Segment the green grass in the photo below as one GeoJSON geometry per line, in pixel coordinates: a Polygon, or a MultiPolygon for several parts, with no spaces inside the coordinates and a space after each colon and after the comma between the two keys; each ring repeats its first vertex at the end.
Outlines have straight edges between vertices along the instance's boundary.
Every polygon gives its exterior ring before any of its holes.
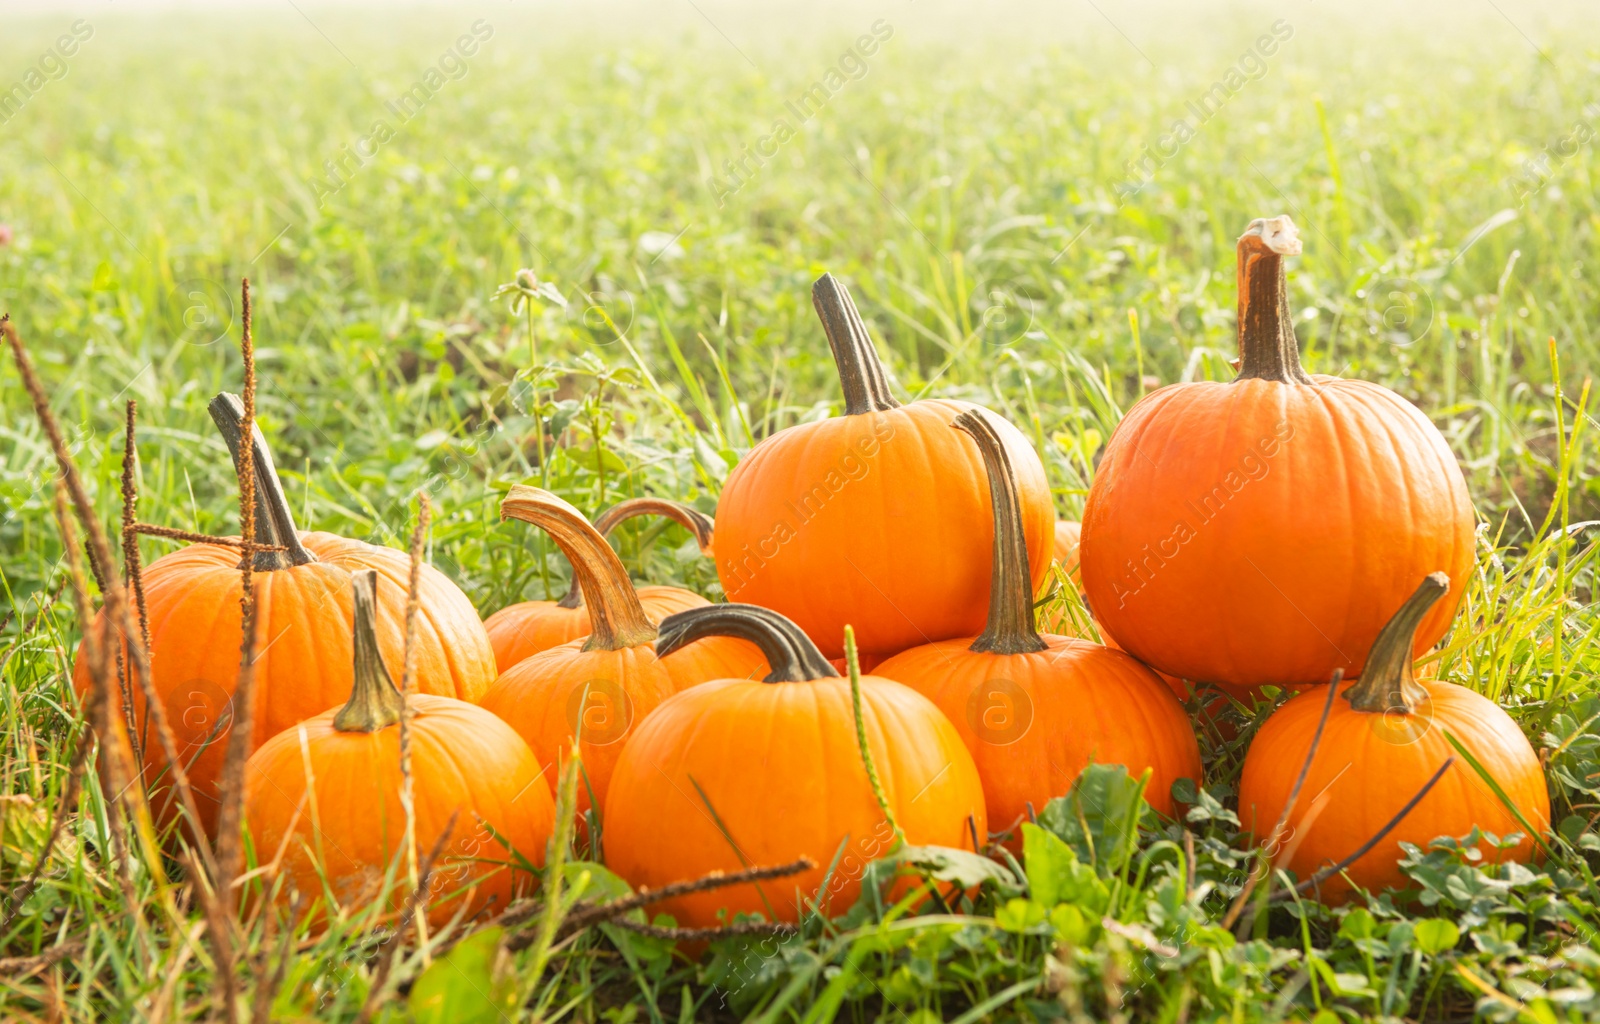
{"type": "MultiPolygon", "coordinates": [[[[1091,1019],[1592,1019],[1599,1011],[1600,739],[1594,530],[1564,528],[1600,518],[1600,479],[1581,382],[1600,365],[1600,206],[1593,143],[1544,166],[1549,182],[1523,202],[1510,182],[1580,121],[1600,128],[1594,29],[1567,13],[1484,12],[1340,17],[1318,8],[1236,8],[1225,16],[1077,12],[1025,7],[972,26],[943,11],[898,4],[822,17],[639,9],[596,16],[479,12],[258,11],[233,24],[205,15],[92,14],[93,36],[0,129],[0,218],[16,235],[0,252],[0,302],[28,340],[106,522],[116,517],[123,399],[140,402],[143,519],[207,533],[236,530],[232,469],[204,411],[214,391],[239,388],[237,284],[247,274],[255,287],[261,418],[302,525],[403,547],[418,488],[438,507],[428,555],[487,612],[566,589],[566,566],[554,550],[493,511],[509,484],[541,480],[586,511],[648,489],[713,509],[722,479],[753,438],[837,410],[837,385],[807,290],[822,269],[848,279],[903,395],[963,396],[1005,413],[1037,442],[1065,517],[1079,516],[1097,448],[1144,389],[1178,380],[1228,377],[1233,341],[1233,241],[1251,217],[1289,212],[1307,246],[1289,274],[1308,367],[1388,384],[1428,411],[1459,455],[1482,520],[1480,569],[1440,659],[1442,673],[1506,705],[1546,759],[1557,827],[1546,863],[1523,872],[1486,871],[1450,842],[1413,857],[1419,901],[1339,909],[1281,901],[1234,933],[1218,925],[1251,865],[1228,805],[1250,733],[1266,711],[1238,709],[1239,737],[1204,736],[1208,777],[1185,826],[1132,815],[1125,782],[1105,773],[1044,816],[1038,857],[1080,878],[1079,899],[1046,908],[1008,867],[972,902],[935,915],[865,900],[840,921],[807,920],[801,937],[754,957],[726,939],[696,962],[657,941],[608,929],[556,950],[540,975],[529,947],[500,970],[464,946],[447,963],[545,1019],[685,1020],[756,1015],[768,1020],[1091,1019]],[[720,206],[708,186],[881,16],[895,32],[825,107],[720,206]],[[1294,34],[1136,194],[1118,197],[1129,167],[1280,17],[1294,34]],[[494,34],[409,122],[386,109],[482,16],[494,34]],[[315,179],[383,117],[394,134],[320,206],[315,179]],[[526,266],[568,300],[519,317],[494,292],[526,266]],[[542,472],[530,424],[541,411],[568,426],[542,472]]],[[[160,911],[149,864],[134,864],[130,902],[107,855],[108,802],[93,773],[42,884],[0,943],[0,958],[64,953],[47,968],[0,971],[0,1014],[9,1019],[190,1019],[204,1016],[218,987],[195,911],[180,892],[180,922],[160,911]]],[[[0,709],[5,755],[0,880],[8,891],[31,865],[67,777],[78,708],[67,675],[79,629],[64,595],[49,453],[8,356],[0,358],[0,709]]],[[[258,923],[246,951],[284,973],[273,1004],[282,1019],[353,1020],[389,935],[370,912],[284,946],[258,923]]],[[[636,576],[720,595],[714,572],[681,530],[627,525],[616,540],[636,576]]],[[[73,18],[5,15],[9,83],[73,18]]],[[[406,951],[393,977],[426,993],[453,977],[406,951]]]]}

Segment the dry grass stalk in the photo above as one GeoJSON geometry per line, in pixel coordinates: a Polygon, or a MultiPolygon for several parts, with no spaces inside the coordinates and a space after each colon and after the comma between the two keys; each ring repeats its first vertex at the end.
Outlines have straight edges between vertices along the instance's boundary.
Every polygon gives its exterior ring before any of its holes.
{"type": "MultiPolygon", "coordinates": [[[[405,837],[408,879],[414,887],[418,881],[418,870],[415,827],[414,784],[411,768],[411,724],[414,713],[410,697],[416,684],[416,638],[422,554],[425,536],[431,520],[431,504],[426,493],[422,491],[419,495],[418,518],[410,540],[408,589],[404,620],[403,665],[400,686],[402,705],[399,726],[399,751],[402,780],[401,800],[405,815],[405,837]]],[[[427,939],[426,917],[418,917],[417,922],[419,944],[426,945],[427,939]]]]}
{"type": "MultiPolygon", "coordinates": [[[[142,564],[137,532],[138,490],[138,456],[135,435],[137,411],[137,402],[130,398],[125,405],[125,431],[121,491],[123,501],[122,516],[122,538],[125,586],[131,589],[137,614],[141,644],[147,652],[151,649],[147,606],[142,577],[142,564]]],[[[134,721],[130,686],[128,696],[127,714],[133,734],[135,752],[143,763],[142,736],[134,721]]]]}
{"type": "MultiPolygon", "coordinates": [[[[247,546],[245,542],[239,538],[205,534],[146,523],[137,523],[134,530],[140,534],[184,541],[191,543],[202,543],[241,549],[247,546]]],[[[287,551],[287,547],[280,545],[257,544],[248,545],[255,552],[287,551]]]]}

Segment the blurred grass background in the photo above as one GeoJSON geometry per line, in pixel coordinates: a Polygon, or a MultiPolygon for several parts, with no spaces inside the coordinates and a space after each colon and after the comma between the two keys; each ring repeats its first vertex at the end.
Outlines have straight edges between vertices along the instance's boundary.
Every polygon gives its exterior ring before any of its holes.
{"type": "MultiPolygon", "coordinates": [[[[1289,212],[1307,243],[1290,280],[1302,347],[1313,370],[1378,379],[1429,409],[1463,458],[1482,512],[1524,532],[1550,502],[1553,459],[1551,338],[1571,383],[1596,365],[1595,151],[1535,164],[1600,101],[1594,31],[1573,8],[1332,12],[1319,5],[1239,5],[1220,15],[1158,5],[964,8],[920,3],[757,10],[708,5],[416,9],[396,18],[376,9],[88,10],[91,38],[8,120],[0,153],[0,218],[15,234],[0,254],[0,302],[36,347],[64,418],[81,424],[82,455],[104,481],[120,448],[120,400],[140,400],[147,516],[172,525],[227,530],[232,479],[202,409],[211,392],[237,387],[237,280],[253,279],[265,425],[308,525],[393,541],[407,494],[427,484],[446,511],[435,552],[486,607],[527,586],[526,564],[486,548],[494,484],[531,474],[531,402],[543,393],[578,402],[607,370],[627,371],[567,434],[554,479],[598,506],[606,467],[614,489],[665,486],[712,504],[717,483],[750,438],[829,411],[838,396],[807,286],[823,268],[847,277],[904,393],[965,393],[1028,425],[1048,457],[1064,516],[1077,516],[1095,448],[1144,387],[1227,373],[1233,347],[1232,241],[1253,216],[1289,212]],[[540,362],[567,368],[532,381],[528,324],[492,296],[522,266],[555,283],[570,304],[545,304],[533,323],[540,362]],[[807,122],[788,109],[875,23],[892,34],[807,122]],[[390,109],[474,23],[487,40],[408,122],[390,109]],[[1208,122],[1191,109],[1276,24],[1290,35],[1208,122]],[[718,204],[731,162],[756,149],[782,117],[797,133],[718,204]],[[1182,117],[1197,132],[1131,196],[1117,190],[1182,117]],[[365,160],[347,156],[381,119],[393,135],[365,160]],[[1530,197],[1512,184],[1547,179],[1530,197]]],[[[9,363],[0,367],[6,577],[15,591],[35,588],[56,556],[45,513],[49,461],[9,363]]],[[[56,9],[6,16],[13,53],[43,52],[76,18],[56,9]]],[[[1600,515],[1593,467],[1583,467],[1575,518],[1600,515]]]]}

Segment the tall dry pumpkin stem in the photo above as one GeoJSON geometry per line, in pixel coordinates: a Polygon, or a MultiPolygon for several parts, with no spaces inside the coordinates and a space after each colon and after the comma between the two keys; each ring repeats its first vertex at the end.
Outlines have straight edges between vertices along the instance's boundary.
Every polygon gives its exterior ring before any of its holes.
{"type": "Polygon", "coordinates": [[[1416,682],[1413,672],[1413,650],[1417,628],[1426,614],[1449,589],[1449,578],[1445,573],[1436,572],[1425,577],[1419,587],[1381,630],[1368,655],[1360,679],[1345,691],[1344,696],[1355,710],[1374,713],[1401,712],[1409,715],[1428,698],[1426,690],[1416,682]]]}
{"type": "MultiPolygon", "coordinates": [[[[282,551],[256,551],[253,567],[257,571],[274,571],[317,561],[316,557],[301,544],[298,532],[266,441],[258,426],[252,424],[252,455],[251,464],[255,493],[254,537],[257,543],[287,549],[282,551]]],[[[208,409],[237,466],[242,452],[244,409],[242,399],[226,392],[218,394],[210,403],[208,409]]]]}
{"type": "Polygon", "coordinates": [[[968,648],[974,652],[1006,655],[1039,652],[1049,649],[1034,628],[1030,569],[1020,502],[1012,466],[1001,440],[981,413],[969,409],[956,417],[951,426],[970,435],[980,450],[988,479],[994,523],[994,541],[989,610],[985,630],[968,648]]]}
{"type": "Polygon", "coordinates": [[[847,289],[833,275],[825,273],[814,283],[812,293],[814,307],[822,322],[835,360],[846,402],[846,415],[888,411],[899,407],[900,403],[891,394],[882,365],[872,341],[847,289]]]}
{"type": "MultiPolygon", "coordinates": [[[[642,515],[659,515],[672,519],[693,534],[703,556],[713,558],[714,520],[686,504],[668,499],[644,496],[620,501],[601,512],[593,521],[593,528],[603,536],[609,536],[613,529],[626,519],[642,515]]],[[[582,590],[575,582],[557,603],[558,608],[573,609],[582,607],[582,590]]]]}
{"type": "Polygon", "coordinates": [[[776,611],[754,605],[731,603],[689,609],[663,618],[655,648],[658,657],[664,657],[700,639],[715,636],[727,636],[747,640],[760,648],[771,670],[763,681],[771,683],[804,681],[838,677],[838,673],[807,635],[793,622],[776,611]]]}
{"type": "Polygon", "coordinates": [[[1301,366],[1287,294],[1283,257],[1301,254],[1302,248],[1297,229],[1287,215],[1253,220],[1239,240],[1237,248],[1238,320],[1240,367],[1236,380],[1257,379],[1296,384],[1313,383],[1301,366]]]}
{"type": "Polygon", "coordinates": [[[353,643],[354,679],[350,699],[334,718],[333,725],[338,731],[372,733],[399,722],[404,709],[404,698],[394,684],[380,653],[376,632],[376,590],[378,575],[377,570],[363,570],[352,575],[352,590],[354,602],[353,643]]]}
{"type": "Polygon", "coordinates": [[[646,616],[624,565],[601,533],[574,507],[553,493],[525,485],[513,485],[501,505],[501,519],[515,519],[535,525],[551,536],[571,564],[589,613],[591,632],[582,650],[617,650],[651,642],[658,632],[646,616]]]}

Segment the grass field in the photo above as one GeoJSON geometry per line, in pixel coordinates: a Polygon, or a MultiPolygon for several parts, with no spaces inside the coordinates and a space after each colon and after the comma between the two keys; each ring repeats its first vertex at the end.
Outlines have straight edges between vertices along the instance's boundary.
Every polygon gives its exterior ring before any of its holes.
{"type": "MultiPolygon", "coordinates": [[[[512,483],[540,482],[590,513],[627,494],[668,493],[710,512],[739,454],[773,430],[838,411],[838,385],[808,289],[824,269],[849,281],[902,397],[958,395],[1003,413],[1036,441],[1064,518],[1079,518],[1097,450],[1141,393],[1172,381],[1230,378],[1235,332],[1234,241],[1252,217],[1289,213],[1306,241],[1288,282],[1307,368],[1385,383],[1427,411],[1458,453],[1480,517],[1479,570],[1438,662],[1441,674],[1505,705],[1545,760],[1557,826],[1542,865],[1483,869],[1460,843],[1415,852],[1418,897],[1337,909],[1286,899],[1222,925],[1253,863],[1229,804],[1258,709],[1231,709],[1237,736],[1203,735],[1208,775],[1185,823],[1140,817],[1116,773],[1097,773],[1049,820],[1092,867],[1082,915],[1047,914],[1015,876],[943,915],[868,901],[783,943],[721,939],[698,960],[611,926],[495,956],[493,932],[449,953],[405,948],[370,1003],[383,1018],[600,1020],[1350,1020],[1591,1020],[1600,1014],[1600,615],[1594,604],[1600,488],[1586,380],[1600,364],[1599,37],[1579,6],[1534,14],[1518,5],[1334,14],[1322,5],[1236,6],[1207,18],[1177,7],[1018,7],[983,13],[897,2],[772,14],[693,4],[534,11],[488,2],[406,13],[270,5],[232,15],[114,10],[6,15],[0,119],[0,303],[27,342],[106,524],[117,519],[124,401],[138,400],[142,519],[187,531],[237,533],[234,471],[205,411],[214,392],[240,389],[238,281],[253,285],[262,424],[301,525],[404,548],[422,489],[438,508],[426,554],[483,612],[567,589],[567,563],[524,525],[498,522],[497,500],[512,483]],[[519,313],[498,290],[524,267],[555,290],[519,313]],[[425,1006],[437,993],[494,1003],[481,1018],[425,1006]],[[535,423],[543,416],[560,442],[540,467],[535,423]]],[[[39,884],[0,935],[0,1016],[8,1020],[186,1020],[218,1012],[216,966],[191,893],[163,908],[155,865],[108,856],[112,804],[92,774],[39,884]]],[[[69,665],[78,637],[53,513],[55,464],[9,355],[0,358],[0,730],[4,743],[0,884],[12,892],[38,859],[81,726],[69,665]]],[[[241,998],[286,1020],[356,1020],[392,947],[391,925],[363,912],[319,935],[278,933],[254,917],[241,953],[241,998]]],[[[679,529],[628,525],[616,541],[635,578],[721,595],[714,570],[679,529]]],[[[146,538],[146,563],[175,545],[146,538]]]]}

